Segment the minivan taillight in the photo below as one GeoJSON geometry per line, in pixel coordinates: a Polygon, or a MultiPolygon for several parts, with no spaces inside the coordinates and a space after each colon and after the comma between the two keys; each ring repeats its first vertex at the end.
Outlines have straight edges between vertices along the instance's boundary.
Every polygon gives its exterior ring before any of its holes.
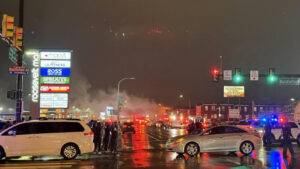
{"type": "Polygon", "coordinates": [[[84,132],[84,136],[93,136],[95,134],[91,131],[87,131],[89,132],[84,132]]]}

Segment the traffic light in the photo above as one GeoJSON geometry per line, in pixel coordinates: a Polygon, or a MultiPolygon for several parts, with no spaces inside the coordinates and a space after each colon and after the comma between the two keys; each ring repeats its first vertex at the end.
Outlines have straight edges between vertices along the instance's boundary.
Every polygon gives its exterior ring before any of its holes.
{"type": "Polygon", "coordinates": [[[13,100],[15,100],[17,97],[17,91],[13,90],[9,90],[8,92],[7,90],[7,98],[13,100]]]}
{"type": "Polygon", "coordinates": [[[268,75],[266,79],[268,84],[273,84],[277,83],[278,79],[278,77],[275,73],[275,69],[273,68],[269,68],[269,72],[268,75]]]}
{"type": "Polygon", "coordinates": [[[220,74],[220,70],[217,68],[212,68],[211,71],[212,81],[214,82],[218,82],[219,80],[220,74]]]}
{"type": "Polygon", "coordinates": [[[233,77],[233,81],[235,84],[239,84],[243,82],[244,80],[244,78],[241,72],[241,69],[239,68],[235,68],[234,74],[233,77]]]}
{"type": "Polygon", "coordinates": [[[14,46],[18,47],[22,47],[23,43],[22,44],[23,40],[23,28],[17,27],[15,27],[15,31],[14,31],[15,33],[13,41],[14,45],[14,46]]]}
{"type": "Polygon", "coordinates": [[[9,38],[13,37],[14,33],[14,17],[6,15],[6,14],[3,15],[2,24],[2,35],[7,38],[9,38]]]}

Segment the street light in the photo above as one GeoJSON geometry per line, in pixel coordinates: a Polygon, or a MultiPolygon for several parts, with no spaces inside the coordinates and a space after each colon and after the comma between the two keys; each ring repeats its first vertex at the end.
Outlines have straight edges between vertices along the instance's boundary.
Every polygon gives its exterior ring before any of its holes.
{"type": "Polygon", "coordinates": [[[119,117],[120,111],[119,113],[120,109],[119,107],[121,106],[119,105],[120,103],[120,97],[119,99],[120,91],[120,86],[121,82],[125,81],[126,80],[135,80],[135,78],[133,77],[129,78],[128,77],[124,78],[120,80],[119,80],[118,84],[117,93],[117,103],[118,117],[118,123],[119,121],[119,117]]]}
{"type": "Polygon", "coordinates": [[[129,77],[124,77],[126,78],[121,78],[123,79],[119,80],[117,88],[117,117],[118,131],[119,129],[118,133],[117,146],[117,151],[120,143],[120,137],[121,139],[120,134],[120,95],[119,97],[120,93],[120,88],[121,82],[125,81],[126,80],[135,80],[135,78],[133,77],[127,78],[129,77]]]}

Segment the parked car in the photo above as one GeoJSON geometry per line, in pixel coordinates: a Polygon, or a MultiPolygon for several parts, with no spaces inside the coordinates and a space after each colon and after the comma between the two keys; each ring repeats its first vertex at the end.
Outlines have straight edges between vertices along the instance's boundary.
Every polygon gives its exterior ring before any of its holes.
{"type": "Polygon", "coordinates": [[[77,155],[85,153],[93,152],[94,148],[93,143],[93,133],[89,127],[84,122],[72,120],[34,120],[16,124],[0,132],[0,159],[3,159],[4,157],[19,156],[23,156],[27,155],[31,156],[54,155],[61,155],[65,159],[73,159],[77,157],[77,155]]]}
{"type": "Polygon", "coordinates": [[[200,153],[205,152],[235,152],[239,151],[243,154],[247,155],[251,154],[253,150],[258,149],[261,145],[261,139],[258,133],[253,130],[248,130],[240,128],[235,126],[227,125],[220,125],[206,130],[200,134],[194,135],[188,135],[184,136],[176,137],[168,141],[166,145],[167,149],[178,153],[178,154],[182,154],[186,153],[190,156],[195,156],[200,153]]]}

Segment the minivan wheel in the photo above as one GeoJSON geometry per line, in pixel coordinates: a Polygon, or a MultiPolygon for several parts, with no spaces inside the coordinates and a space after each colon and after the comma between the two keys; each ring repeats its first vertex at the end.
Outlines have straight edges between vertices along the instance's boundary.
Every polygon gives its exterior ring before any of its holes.
{"type": "Polygon", "coordinates": [[[245,155],[249,155],[253,152],[254,148],[254,146],[252,142],[248,141],[245,141],[241,143],[240,148],[240,152],[245,155]]]}
{"type": "Polygon", "coordinates": [[[190,142],[186,144],[185,149],[185,153],[189,155],[191,157],[193,157],[198,155],[200,151],[200,148],[198,144],[194,142],[190,142]]]}
{"type": "Polygon", "coordinates": [[[3,148],[1,146],[0,148],[0,159],[1,161],[4,157],[5,159],[6,154],[5,156],[5,152],[3,148]]]}
{"type": "Polygon", "coordinates": [[[67,144],[62,147],[61,154],[62,155],[64,159],[68,160],[73,159],[75,159],[79,153],[79,149],[77,145],[75,144],[69,143],[71,144],[67,144]]]}

